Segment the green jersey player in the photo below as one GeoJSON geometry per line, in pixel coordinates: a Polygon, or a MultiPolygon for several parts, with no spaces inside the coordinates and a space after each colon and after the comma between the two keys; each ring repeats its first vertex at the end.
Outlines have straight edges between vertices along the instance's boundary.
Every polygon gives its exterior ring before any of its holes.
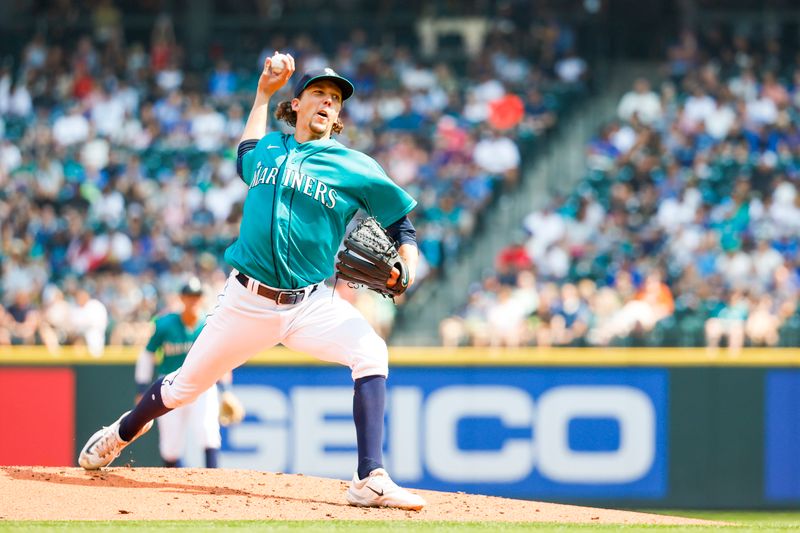
{"type": "MultiPolygon", "coordinates": [[[[357,310],[335,294],[322,282],[333,273],[335,255],[348,223],[360,209],[377,218],[398,244],[398,251],[409,269],[409,284],[413,283],[418,257],[414,228],[406,216],[417,203],[390,179],[371,157],[342,145],[331,136],[344,128],[340,116],[344,101],[354,93],[353,84],[329,68],[305,73],[294,85],[291,100],[278,103],[276,116],[296,128],[292,135],[266,131],[271,96],[284,86],[295,70],[293,57],[287,55],[282,73],[273,74],[269,57],[260,76],[256,97],[238,148],[238,168],[248,189],[238,239],[226,252],[226,259],[234,268],[215,310],[189,352],[181,368],[152,384],[138,405],[109,426],[96,432],[83,447],[79,461],[84,468],[95,469],[108,465],[124,447],[150,428],[153,419],[193,400],[225,373],[247,361],[254,353],[279,343],[323,360],[349,366],[354,383],[353,415],[356,428],[358,465],[345,497],[351,505],[393,507],[420,510],[424,503],[423,498],[394,484],[382,465],[383,424],[388,357],[387,346],[357,310]]],[[[399,273],[396,268],[387,284],[395,284],[399,273]]]]}

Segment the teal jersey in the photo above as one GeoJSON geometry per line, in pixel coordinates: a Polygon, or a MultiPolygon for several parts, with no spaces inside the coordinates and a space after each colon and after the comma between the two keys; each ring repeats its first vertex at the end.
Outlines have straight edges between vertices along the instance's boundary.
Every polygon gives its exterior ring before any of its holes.
{"type": "Polygon", "coordinates": [[[170,313],[155,319],[155,331],[146,346],[146,350],[161,357],[157,370],[157,375],[166,375],[181,367],[192,345],[200,333],[205,323],[204,319],[200,320],[195,328],[186,327],[178,313],[170,313]]]}
{"type": "Polygon", "coordinates": [[[272,287],[294,289],[322,281],[333,274],[335,255],[343,238],[347,225],[360,208],[375,218],[385,227],[399,220],[416,206],[416,201],[390,179],[376,161],[363,153],[350,149],[332,138],[299,143],[291,135],[273,132],[263,137],[254,148],[242,157],[242,176],[249,189],[245,200],[239,238],[225,252],[226,261],[241,272],[272,287]]]}

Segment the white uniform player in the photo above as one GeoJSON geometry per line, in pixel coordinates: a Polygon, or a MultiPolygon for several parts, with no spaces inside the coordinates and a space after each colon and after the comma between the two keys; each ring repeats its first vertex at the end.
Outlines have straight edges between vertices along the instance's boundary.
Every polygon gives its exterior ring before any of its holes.
{"type": "MultiPolygon", "coordinates": [[[[148,343],[138,357],[135,369],[135,379],[141,395],[152,382],[154,369],[157,365],[158,376],[165,376],[182,366],[189,350],[206,322],[201,316],[202,296],[202,287],[198,278],[193,278],[182,288],[180,297],[184,308],[179,312],[166,314],[155,319],[155,330],[148,343]]],[[[216,387],[211,386],[193,402],[171,411],[158,419],[159,429],[159,451],[166,467],[179,467],[186,448],[187,437],[191,437],[190,441],[202,446],[205,452],[206,467],[218,467],[218,452],[221,445],[219,418],[219,395],[216,387]]]]}

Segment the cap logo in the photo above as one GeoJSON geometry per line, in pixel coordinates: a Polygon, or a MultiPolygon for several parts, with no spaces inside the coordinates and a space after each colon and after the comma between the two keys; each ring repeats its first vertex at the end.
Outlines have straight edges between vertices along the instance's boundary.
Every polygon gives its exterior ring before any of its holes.
{"type": "Polygon", "coordinates": [[[328,67],[324,69],[325,74],[331,76],[338,76],[338,74],[332,69],[328,67]]]}

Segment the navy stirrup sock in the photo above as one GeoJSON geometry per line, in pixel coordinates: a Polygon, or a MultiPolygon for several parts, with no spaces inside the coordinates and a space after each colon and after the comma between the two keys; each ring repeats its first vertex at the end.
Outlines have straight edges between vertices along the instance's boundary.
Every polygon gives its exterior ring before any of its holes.
{"type": "Polygon", "coordinates": [[[205,464],[206,468],[218,468],[218,461],[219,449],[215,448],[205,448],[205,464]]]}
{"type": "Polygon", "coordinates": [[[145,392],[140,401],[128,415],[124,417],[120,423],[119,432],[120,438],[124,441],[129,441],[150,421],[172,410],[164,406],[161,396],[162,379],[157,379],[145,392]]]}
{"type": "Polygon", "coordinates": [[[357,435],[358,457],[358,476],[360,480],[366,478],[372,470],[383,467],[382,462],[382,453],[386,381],[385,376],[369,376],[355,380],[353,407],[353,416],[357,435]]]}

